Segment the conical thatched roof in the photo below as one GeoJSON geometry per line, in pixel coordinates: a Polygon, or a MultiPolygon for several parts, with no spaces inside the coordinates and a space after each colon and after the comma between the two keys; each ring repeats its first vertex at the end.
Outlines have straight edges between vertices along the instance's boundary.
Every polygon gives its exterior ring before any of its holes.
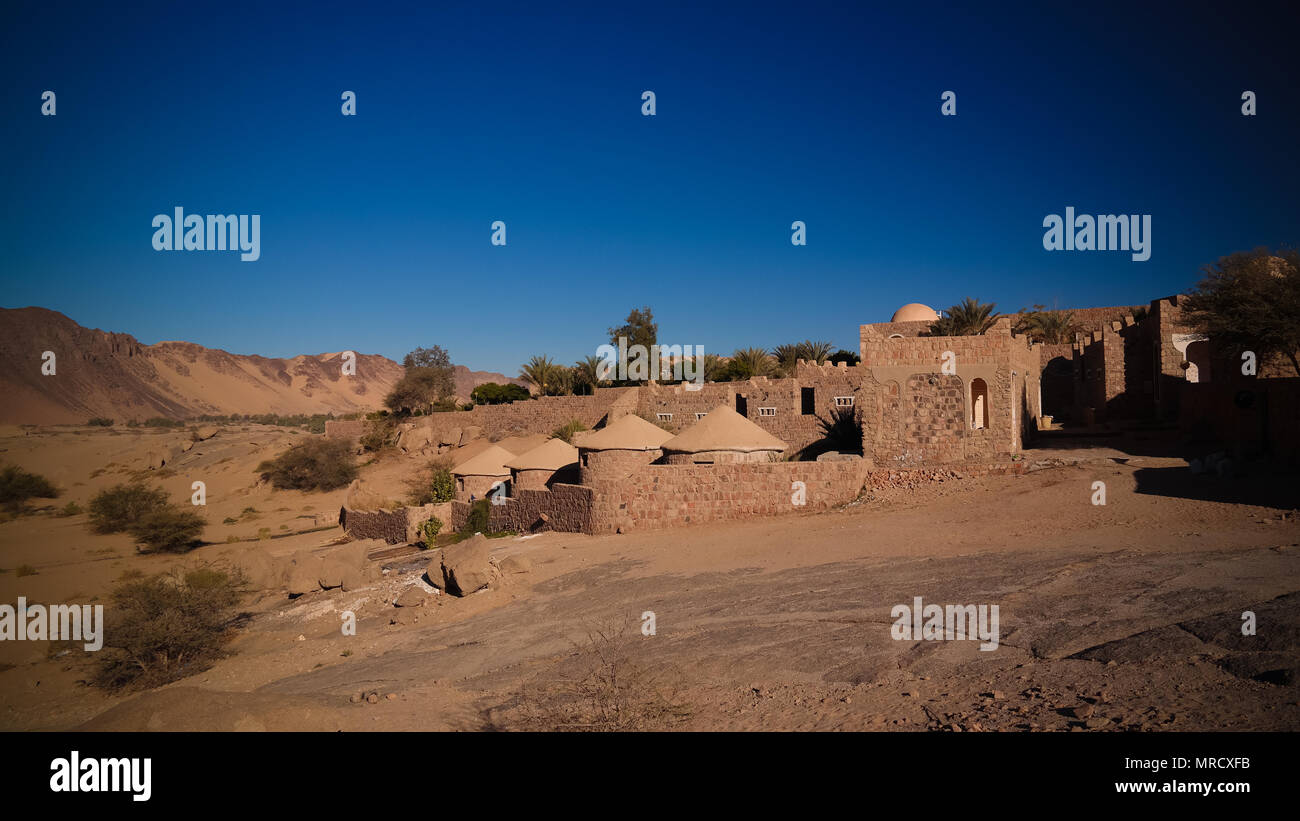
{"type": "Polygon", "coordinates": [[[765,451],[783,451],[788,447],[785,443],[741,415],[727,405],[721,405],[711,411],[702,419],[681,434],[663,443],[662,447],[666,451],[693,453],[712,451],[737,451],[742,452],[765,451]]]}
{"type": "Polygon", "coordinates": [[[577,443],[583,450],[651,450],[659,448],[665,441],[673,438],[673,434],[637,416],[629,414],[620,418],[603,429],[582,436],[577,443]]]}
{"type": "Polygon", "coordinates": [[[575,464],[578,460],[578,449],[558,438],[554,438],[506,462],[506,467],[518,470],[557,470],[575,464]]]}
{"type": "Polygon", "coordinates": [[[509,476],[510,470],[503,464],[515,457],[510,452],[496,445],[492,445],[477,455],[452,469],[452,474],[466,476],[472,475],[487,476],[509,476]]]}

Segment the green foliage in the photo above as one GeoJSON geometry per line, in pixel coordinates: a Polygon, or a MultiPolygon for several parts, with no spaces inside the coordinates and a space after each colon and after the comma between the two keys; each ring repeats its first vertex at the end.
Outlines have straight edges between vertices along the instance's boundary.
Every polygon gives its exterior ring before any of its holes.
{"type": "Polygon", "coordinates": [[[627,346],[641,345],[648,349],[657,342],[657,324],[654,320],[653,313],[649,305],[638,309],[631,310],[622,326],[609,329],[610,342],[615,348],[619,348],[619,338],[625,338],[627,346]]]}
{"type": "Polygon", "coordinates": [[[490,502],[486,499],[480,499],[472,503],[470,511],[466,521],[459,532],[467,535],[471,535],[477,532],[487,534],[489,529],[490,517],[490,502]]]}
{"type": "Polygon", "coordinates": [[[199,538],[206,524],[205,520],[195,512],[172,506],[144,513],[128,530],[143,552],[165,552],[176,553],[189,551],[200,544],[199,538]]]}
{"type": "Polygon", "coordinates": [[[185,422],[181,420],[172,419],[164,417],[152,417],[144,421],[143,425],[146,427],[169,428],[176,428],[185,426],[185,422]]]}
{"type": "Polygon", "coordinates": [[[61,517],[69,517],[81,514],[83,510],[79,504],[75,501],[69,501],[64,507],[59,510],[57,515],[61,517]]]}
{"type": "Polygon", "coordinates": [[[574,419],[552,432],[552,437],[560,439],[567,443],[572,444],[572,437],[578,432],[587,430],[587,426],[578,420],[574,419]]]}
{"type": "Polygon", "coordinates": [[[1218,350],[1230,352],[1233,360],[1239,363],[1241,352],[1253,351],[1260,366],[1275,356],[1289,361],[1296,375],[1300,376],[1300,282],[1300,252],[1290,250],[1273,253],[1263,247],[1250,252],[1240,252],[1224,257],[1203,269],[1203,277],[1183,305],[1183,318],[1199,332],[1208,335],[1218,350]]]}
{"type": "Polygon", "coordinates": [[[1078,330],[1078,324],[1074,321],[1074,312],[1054,310],[1046,311],[1043,305],[1034,305],[1032,310],[1022,312],[1016,325],[1013,329],[1015,333],[1028,336],[1032,341],[1048,344],[1060,344],[1072,342],[1074,335],[1078,330]]]}
{"type": "Polygon", "coordinates": [[[155,687],[204,670],[223,654],[223,648],[240,617],[234,612],[247,583],[238,572],[206,568],[123,582],[112,592],[112,606],[105,608],[108,621],[103,631],[105,647],[95,655],[96,671],[91,683],[109,690],[155,687]]]}
{"type": "Polygon", "coordinates": [[[528,382],[534,386],[539,394],[550,396],[563,395],[569,392],[572,378],[568,368],[558,364],[546,355],[532,357],[527,364],[520,368],[520,378],[528,382]]]}
{"type": "Polygon", "coordinates": [[[750,347],[734,350],[729,365],[729,373],[732,380],[743,380],[761,376],[770,376],[777,372],[777,363],[764,348],[750,347]]]}
{"type": "Polygon", "coordinates": [[[161,490],[150,488],[140,483],[117,485],[99,492],[89,503],[90,526],[93,531],[99,533],[115,533],[127,531],[147,514],[166,508],[168,504],[166,494],[161,490]]]}
{"type": "Polygon", "coordinates": [[[731,376],[728,362],[718,354],[706,353],[703,358],[703,370],[705,382],[725,382],[730,380],[731,376]]]}
{"type": "Polygon", "coordinates": [[[421,527],[421,534],[422,540],[426,547],[430,548],[434,547],[436,537],[441,530],[443,523],[436,517],[430,517],[421,527]]]}
{"type": "MultiPolygon", "coordinates": [[[[596,388],[610,385],[609,379],[601,379],[603,358],[592,355],[577,361],[572,368],[572,377],[574,393],[578,395],[592,395],[596,388]]],[[[604,374],[607,378],[609,373],[604,374]]]]}
{"type": "Polygon", "coordinates": [[[828,358],[831,363],[838,364],[842,362],[852,366],[860,364],[861,358],[858,353],[841,349],[836,351],[828,358]]]}
{"type": "MultiPolygon", "coordinates": [[[[444,410],[448,408],[434,408],[437,404],[448,402],[455,388],[455,370],[447,351],[436,345],[431,348],[417,348],[406,355],[403,361],[406,372],[385,399],[384,405],[395,413],[407,414],[422,411],[444,410]]],[[[456,409],[453,403],[450,409],[456,409]]]]}
{"type": "Polygon", "coordinates": [[[794,376],[798,359],[812,363],[821,364],[827,361],[833,347],[830,342],[806,340],[802,342],[780,345],[773,349],[772,356],[776,360],[778,369],[784,376],[794,376]]]}
{"type": "Polygon", "coordinates": [[[961,336],[982,335],[990,329],[1001,315],[995,312],[996,303],[982,303],[972,297],[966,297],[962,302],[949,308],[945,315],[931,324],[928,331],[931,336],[961,336]]]}
{"type": "Polygon", "coordinates": [[[389,415],[371,420],[366,433],[358,440],[364,450],[370,452],[380,452],[394,445],[397,438],[397,419],[389,415]]]}
{"type": "Polygon", "coordinates": [[[257,468],[276,488],[306,490],[330,490],[348,485],[359,474],[350,444],[342,439],[314,439],[295,445],[274,459],[263,462],[257,468]]]}
{"type": "Polygon", "coordinates": [[[432,463],[407,483],[410,490],[409,498],[410,504],[417,506],[451,501],[454,496],[454,478],[449,469],[449,462],[439,460],[432,463]]]}
{"type": "Polygon", "coordinates": [[[94,417],[87,422],[91,426],[95,426],[110,427],[114,424],[114,420],[110,418],[100,417],[94,417]]]}
{"type": "Polygon", "coordinates": [[[491,381],[477,386],[471,391],[471,398],[475,404],[484,405],[495,405],[531,399],[531,395],[527,389],[513,383],[502,385],[491,381]]]}
{"type": "Polygon", "coordinates": [[[0,505],[10,512],[16,512],[22,509],[31,498],[57,498],[58,489],[47,479],[41,475],[29,472],[13,465],[9,465],[0,470],[0,505]]]}

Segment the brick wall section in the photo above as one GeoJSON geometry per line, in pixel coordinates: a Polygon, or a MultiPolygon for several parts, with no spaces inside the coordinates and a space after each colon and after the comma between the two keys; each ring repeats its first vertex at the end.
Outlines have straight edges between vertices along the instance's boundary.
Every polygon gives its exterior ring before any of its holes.
{"type": "Polygon", "coordinates": [[[1179,427],[1201,441],[1221,443],[1233,454],[1249,458],[1265,456],[1285,465],[1300,466],[1300,378],[1258,378],[1238,377],[1234,379],[1197,383],[1183,382],[1181,386],[1179,427]]]}
{"type": "Polygon", "coordinates": [[[594,489],[591,531],[596,534],[665,528],[698,523],[823,510],[857,498],[868,469],[863,459],[849,461],[753,463],[722,465],[648,465],[619,484],[594,489]],[[805,482],[806,504],[798,507],[792,503],[794,481],[805,482]]]}

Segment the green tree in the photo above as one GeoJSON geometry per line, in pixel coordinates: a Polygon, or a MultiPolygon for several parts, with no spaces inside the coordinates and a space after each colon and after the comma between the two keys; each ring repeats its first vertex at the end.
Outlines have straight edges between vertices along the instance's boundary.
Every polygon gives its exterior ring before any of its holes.
{"type": "Polygon", "coordinates": [[[1016,333],[1026,335],[1033,341],[1048,344],[1061,344],[1071,342],[1079,326],[1074,320],[1074,312],[1055,310],[1047,311],[1043,305],[1034,305],[1032,310],[1021,312],[1020,317],[1014,329],[1016,333]]]}
{"type": "Polygon", "coordinates": [[[553,361],[547,356],[533,356],[527,364],[521,368],[520,377],[534,386],[539,394],[548,396],[561,395],[567,392],[569,381],[567,369],[553,361]]]}
{"type": "Polygon", "coordinates": [[[623,326],[609,329],[610,341],[616,349],[619,345],[619,337],[626,338],[628,347],[638,344],[645,346],[647,350],[657,342],[657,324],[654,320],[653,313],[649,305],[638,309],[633,309],[629,314],[623,326]]]}
{"type": "Polygon", "coordinates": [[[732,379],[742,380],[754,377],[772,375],[776,370],[776,362],[764,348],[750,347],[734,351],[729,364],[729,369],[732,379]]]}
{"type": "Polygon", "coordinates": [[[385,399],[385,406],[395,413],[407,413],[432,411],[438,406],[446,404],[455,388],[455,369],[446,350],[436,345],[431,348],[418,348],[407,354],[403,361],[405,373],[385,399]]]}
{"type": "Polygon", "coordinates": [[[972,297],[966,297],[962,302],[949,308],[945,315],[930,325],[929,332],[931,336],[955,336],[982,335],[990,329],[1001,315],[995,313],[996,303],[982,303],[972,297]]]}
{"type": "Polygon", "coordinates": [[[608,386],[609,380],[600,380],[601,365],[604,360],[600,356],[590,355],[576,362],[572,369],[574,393],[580,395],[589,395],[594,393],[595,388],[608,386]]]}
{"type": "Polygon", "coordinates": [[[504,385],[488,381],[477,386],[471,391],[471,399],[478,405],[492,405],[508,403],[530,399],[531,395],[528,390],[514,383],[508,383],[504,385]]]}
{"type": "Polygon", "coordinates": [[[1204,267],[1201,280],[1184,303],[1183,318],[1199,332],[1207,335],[1218,349],[1232,352],[1234,357],[1251,350],[1260,364],[1271,358],[1283,358],[1289,362],[1296,375],[1300,376],[1300,253],[1290,250],[1274,253],[1264,247],[1248,252],[1234,253],[1204,267]]]}

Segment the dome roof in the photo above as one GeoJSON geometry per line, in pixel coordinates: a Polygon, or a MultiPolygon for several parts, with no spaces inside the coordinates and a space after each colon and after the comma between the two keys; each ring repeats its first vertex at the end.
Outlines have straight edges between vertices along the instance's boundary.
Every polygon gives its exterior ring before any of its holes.
{"type": "Polygon", "coordinates": [[[511,475],[509,469],[504,466],[504,461],[514,460],[514,454],[496,445],[492,445],[472,458],[453,468],[451,472],[455,475],[464,476],[468,475],[497,476],[503,477],[511,475]]]}
{"type": "Polygon", "coordinates": [[[574,464],[578,461],[578,449],[558,438],[552,438],[541,445],[515,457],[505,463],[505,467],[520,470],[548,470],[555,471],[574,464]]]}
{"type": "Polygon", "coordinates": [[[899,308],[893,315],[890,321],[895,322],[920,321],[933,321],[940,318],[935,310],[921,303],[908,303],[899,308]]]}
{"type": "Polygon", "coordinates": [[[785,451],[787,444],[736,412],[726,404],[714,409],[684,432],[663,444],[663,450],[688,453],[715,451],[785,451]]]}
{"type": "Polygon", "coordinates": [[[582,450],[656,450],[667,440],[673,438],[673,434],[637,416],[629,414],[620,418],[601,430],[588,433],[579,437],[575,437],[575,442],[582,450]]]}

